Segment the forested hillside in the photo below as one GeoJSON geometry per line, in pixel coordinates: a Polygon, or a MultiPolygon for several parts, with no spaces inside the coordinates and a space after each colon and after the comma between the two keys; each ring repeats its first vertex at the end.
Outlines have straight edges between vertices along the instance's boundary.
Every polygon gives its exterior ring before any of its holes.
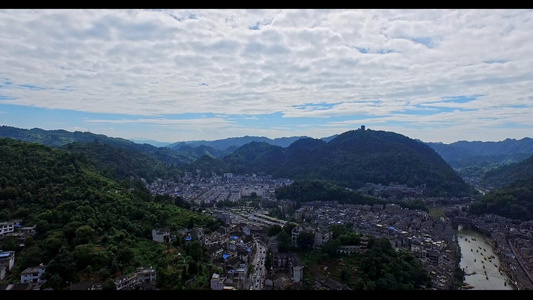
{"type": "Polygon", "coordinates": [[[356,189],[367,183],[380,183],[386,185],[393,183],[402,184],[413,187],[424,187],[426,195],[439,196],[463,196],[470,195],[473,191],[449,165],[432,149],[423,143],[392,132],[365,130],[352,130],[339,135],[327,143],[321,140],[307,138],[298,140],[286,148],[257,142],[251,143],[243,146],[224,158],[232,172],[252,172],[297,180],[306,179],[316,179],[336,182],[341,185],[356,189]]]}
{"type": "Polygon", "coordinates": [[[533,154],[530,157],[522,161],[506,165],[496,168],[490,170],[485,173],[481,177],[480,182],[484,185],[496,189],[504,188],[510,184],[519,180],[524,180],[533,177],[533,154]]]}
{"type": "MultiPolygon", "coordinates": [[[[151,195],[142,182],[135,180],[116,180],[103,176],[103,172],[85,154],[50,147],[36,143],[21,142],[8,138],[0,138],[0,221],[16,219],[21,220],[24,226],[36,226],[36,234],[25,241],[24,251],[17,254],[17,262],[12,272],[15,276],[28,267],[33,267],[43,263],[47,265],[46,277],[48,286],[56,290],[67,288],[69,283],[92,279],[109,283],[118,275],[131,272],[138,266],[154,266],[158,272],[158,286],[167,289],[181,287],[192,277],[198,278],[190,288],[206,289],[212,272],[209,261],[203,261],[201,246],[199,242],[185,244],[180,238],[171,252],[166,246],[152,242],[151,229],[167,226],[174,231],[193,225],[216,229],[220,224],[210,217],[180,207],[174,198],[151,195]],[[204,265],[202,269],[196,268],[197,264],[204,265]]],[[[4,240],[4,251],[18,251],[18,245],[11,237],[4,240]]],[[[81,146],[74,144],[73,149],[81,146]]]]}
{"type": "Polygon", "coordinates": [[[514,182],[504,188],[494,190],[483,196],[483,199],[470,206],[470,212],[480,215],[485,214],[494,214],[517,220],[526,221],[533,220],[533,176],[526,179],[521,179],[514,182]]]}
{"type": "Polygon", "coordinates": [[[189,153],[177,151],[164,147],[157,147],[147,144],[138,144],[126,139],[110,137],[105,135],[79,131],[71,132],[64,130],[45,130],[37,128],[29,129],[24,129],[6,126],[0,126],[0,137],[7,137],[22,141],[35,142],[45,145],[57,148],[62,147],[70,143],[78,142],[81,143],[91,143],[96,142],[109,145],[115,148],[123,149],[140,152],[157,158],[167,164],[179,166],[187,164],[195,160],[197,156],[190,157],[189,153]]]}
{"type": "Polygon", "coordinates": [[[86,156],[106,177],[116,179],[124,180],[134,178],[141,178],[150,183],[159,178],[163,178],[171,180],[183,174],[182,170],[176,166],[166,164],[158,158],[137,151],[114,147],[108,144],[104,144],[99,142],[94,142],[86,143],[76,142],[60,147],[68,152],[79,153],[86,156]]]}

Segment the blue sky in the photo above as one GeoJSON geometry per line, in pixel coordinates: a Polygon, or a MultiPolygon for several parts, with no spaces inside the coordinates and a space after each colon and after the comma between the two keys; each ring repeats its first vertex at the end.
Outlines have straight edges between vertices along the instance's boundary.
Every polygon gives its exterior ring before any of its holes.
{"type": "Polygon", "coordinates": [[[392,131],[427,142],[492,141],[533,136],[533,11],[525,9],[316,9],[203,9],[163,10],[123,9],[1,9],[0,15],[0,72],[0,124],[22,128],[63,129],[70,131],[86,131],[134,140],[152,140],[171,143],[179,141],[212,140],[249,135],[273,138],[295,136],[326,137],[364,126],[370,129],[392,131]]]}

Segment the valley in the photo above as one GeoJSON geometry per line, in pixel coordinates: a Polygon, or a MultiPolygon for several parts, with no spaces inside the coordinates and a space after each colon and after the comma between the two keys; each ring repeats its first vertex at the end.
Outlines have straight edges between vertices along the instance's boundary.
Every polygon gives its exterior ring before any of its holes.
{"type": "Polygon", "coordinates": [[[492,241],[506,271],[512,277],[515,289],[531,289],[530,271],[531,249],[531,205],[532,178],[528,172],[531,159],[504,163],[484,173],[462,172],[477,166],[454,169],[433,149],[424,143],[390,132],[369,130],[362,127],[324,140],[302,137],[284,147],[263,141],[252,141],[236,148],[212,150],[205,145],[180,147],[184,152],[84,133],[39,131],[38,141],[25,130],[9,130],[25,140],[9,137],[0,139],[4,170],[0,182],[1,222],[35,229],[29,241],[16,246],[14,229],[2,235],[3,252],[16,253],[19,261],[4,273],[4,279],[16,284],[18,275],[27,267],[35,267],[35,258],[48,262],[47,282],[37,286],[58,289],[69,289],[65,282],[100,278],[100,289],[126,288],[110,271],[126,276],[135,267],[153,266],[158,275],[157,289],[249,289],[247,278],[253,278],[255,289],[358,289],[383,284],[378,279],[344,271],[333,266],[349,259],[353,269],[363,273],[365,259],[377,259],[365,243],[369,239],[396,263],[407,259],[412,268],[424,268],[428,278],[406,277],[392,289],[462,289],[462,276],[458,266],[460,256],[454,234],[458,225],[471,227],[483,233],[492,241]],[[337,270],[335,284],[328,285],[313,266],[320,263],[315,255],[330,255],[329,271],[337,270]],[[483,179],[501,173],[515,181],[503,187],[488,186],[483,179]],[[166,244],[150,243],[149,232],[156,229],[168,232],[166,244]],[[101,250],[108,257],[121,257],[120,263],[98,259],[91,263],[82,254],[95,260],[101,250]],[[59,259],[75,259],[70,271],[59,269],[59,259]],[[251,265],[260,249],[267,249],[266,261],[251,265]],[[156,263],[150,255],[168,248],[164,261],[156,263]],[[429,215],[431,209],[443,211],[440,217],[429,215]],[[172,268],[171,274],[159,273],[160,268],[172,268]],[[240,238],[242,245],[236,244],[232,237],[240,238]],[[174,261],[172,253],[179,253],[180,258],[174,261]],[[36,251],[42,252],[41,256],[29,256],[36,251]],[[51,147],[42,141],[56,141],[51,147]],[[294,264],[282,263],[289,258],[294,264]],[[50,243],[59,238],[63,243],[50,243]]]}

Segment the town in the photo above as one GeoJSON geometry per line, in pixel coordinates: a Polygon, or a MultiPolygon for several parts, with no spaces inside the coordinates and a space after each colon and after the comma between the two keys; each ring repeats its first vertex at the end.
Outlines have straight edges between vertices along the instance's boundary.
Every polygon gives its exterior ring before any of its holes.
{"type": "MultiPolygon", "coordinates": [[[[165,194],[181,197],[196,207],[202,207],[202,212],[223,221],[226,227],[206,235],[202,228],[185,229],[179,232],[171,232],[166,228],[154,228],[152,232],[153,241],[169,244],[178,235],[201,241],[211,260],[221,262],[222,274],[213,274],[211,280],[211,290],[276,290],[297,289],[302,283],[306,271],[296,254],[278,252],[276,239],[267,237],[263,229],[274,225],[285,226],[290,218],[296,225],[292,231],[291,241],[295,243],[300,233],[305,231],[314,234],[313,248],[318,249],[332,237],[327,227],[334,224],[351,224],[354,231],[365,237],[386,237],[395,249],[409,251],[418,259],[431,276],[433,289],[444,290],[454,289],[456,284],[454,276],[461,255],[456,236],[458,226],[475,229],[485,235],[502,261],[501,267],[510,277],[515,289],[533,289],[532,269],[533,263],[533,222],[521,222],[491,215],[468,216],[463,208],[469,203],[467,199],[426,198],[427,205],[445,205],[446,218],[436,219],[424,211],[405,209],[395,204],[377,205],[360,205],[321,201],[303,203],[301,207],[295,210],[293,201],[275,198],[275,188],[290,185],[293,181],[286,179],[275,179],[270,176],[238,175],[227,173],[222,176],[213,175],[209,178],[202,177],[199,172],[195,175],[188,173],[178,182],[159,180],[147,185],[152,194],[165,194]],[[260,197],[260,205],[253,207],[217,207],[216,203],[223,201],[237,202],[249,196],[260,197]],[[285,214],[285,218],[270,216],[268,210],[276,208],[285,214]],[[270,269],[265,264],[268,255],[272,255],[270,269]]],[[[115,284],[118,290],[137,289],[156,289],[157,270],[147,266],[138,268],[137,272],[116,278],[115,284]]],[[[42,282],[40,277],[47,267],[42,265],[29,268],[22,273],[20,286],[14,285],[4,286],[5,289],[38,289],[42,282]]],[[[314,285],[317,290],[349,290],[350,288],[325,276],[318,276],[314,285]]],[[[33,230],[15,222],[4,222],[2,235],[18,235],[21,239],[33,230]]],[[[4,276],[14,263],[14,253],[3,251],[0,255],[0,275],[4,276]]],[[[416,190],[395,186],[391,188],[372,186],[371,190],[391,191],[402,194],[419,194],[416,190]]],[[[71,284],[71,289],[101,289],[101,283],[85,283],[71,284]]],[[[342,246],[339,251],[350,254],[365,250],[364,242],[357,246],[342,246]]]]}
{"type": "MultiPolygon", "coordinates": [[[[292,216],[298,221],[306,220],[313,228],[295,228],[292,239],[296,240],[297,234],[302,230],[314,231],[316,238],[314,247],[318,247],[327,241],[327,233],[323,232],[329,225],[351,223],[355,232],[374,237],[387,237],[396,249],[407,249],[419,258],[431,276],[435,288],[444,290],[453,288],[453,274],[461,255],[456,240],[455,231],[459,225],[480,231],[490,240],[503,262],[502,268],[511,278],[517,289],[533,289],[533,279],[531,275],[533,263],[533,222],[522,222],[492,215],[478,216],[467,216],[463,208],[469,204],[469,199],[426,198],[427,205],[443,205],[446,209],[446,218],[437,220],[422,211],[403,209],[394,204],[382,205],[359,205],[324,202],[305,203],[292,216]]],[[[278,207],[283,211],[289,211],[286,207],[294,206],[289,200],[276,200],[274,193],[275,188],[291,184],[292,180],[282,179],[274,179],[269,176],[261,177],[254,174],[246,176],[238,176],[229,173],[219,176],[215,174],[207,180],[198,174],[194,177],[189,172],[181,182],[156,181],[149,186],[152,193],[173,194],[200,205],[212,204],[225,199],[236,200],[254,193],[262,197],[260,208],[244,213],[237,209],[219,209],[212,207],[203,212],[224,219],[227,224],[241,224],[252,232],[262,232],[253,228],[257,226],[270,226],[277,223],[273,222],[271,217],[266,218],[268,208],[278,207]]],[[[380,193],[420,196],[420,190],[396,185],[390,187],[368,184],[361,191],[373,190],[380,193]]],[[[276,282],[275,276],[264,282],[276,282]]],[[[302,275],[292,270],[290,274],[302,275]]],[[[257,241],[265,237],[256,237],[257,241]]],[[[297,283],[293,278],[291,283],[297,283]]],[[[217,274],[218,281],[221,276],[217,274]]]]}

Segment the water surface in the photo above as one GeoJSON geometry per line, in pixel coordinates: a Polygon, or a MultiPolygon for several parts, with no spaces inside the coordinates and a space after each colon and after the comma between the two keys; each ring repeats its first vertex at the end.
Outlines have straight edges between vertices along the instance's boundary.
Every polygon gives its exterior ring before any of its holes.
{"type": "Polygon", "coordinates": [[[467,287],[473,290],[514,290],[513,286],[509,284],[508,277],[500,268],[500,260],[495,254],[492,247],[482,235],[476,231],[460,229],[457,233],[457,236],[462,256],[460,262],[460,267],[465,273],[465,283],[467,287]]]}

